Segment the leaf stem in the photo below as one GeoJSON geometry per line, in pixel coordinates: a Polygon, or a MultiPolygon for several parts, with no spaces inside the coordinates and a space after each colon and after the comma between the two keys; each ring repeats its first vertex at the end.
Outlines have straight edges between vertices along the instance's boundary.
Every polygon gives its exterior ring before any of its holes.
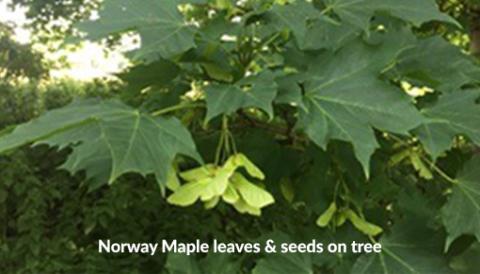
{"type": "Polygon", "coordinates": [[[222,151],[223,146],[225,141],[225,136],[223,132],[222,132],[220,136],[220,139],[216,149],[215,158],[215,166],[218,166],[220,162],[221,159],[220,159],[222,151]]]}
{"type": "Polygon", "coordinates": [[[430,165],[432,169],[436,172],[447,181],[453,184],[457,184],[459,183],[458,180],[455,179],[451,177],[447,174],[441,169],[426,157],[422,155],[420,155],[424,161],[425,161],[430,165]]]}
{"type": "MultiPolygon", "coordinates": [[[[423,160],[439,175],[447,181],[453,184],[458,184],[458,180],[455,179],[451,177],[445,172],[440,168],[432,161],[427,157],[421,154],[418,155],[421,157],[422,161],[423,160]]],[[[400,138],[392,134],[388,134],[388,136],[404,145],[408,146],[409,144],[400,138]]]]}
{"type": "Polygon", "coordinates": [[[232,134],[229,130],[228,123],[228,117],[225,115],[223,115],[222,120],[222,127],[220,135],[220,139],[216,149],[215,158],[215,165],[219,165],[221,161],[225,160],[232,152],[235,154],[237,153],[236,145],[232,134]]]}
{"type": "Polygon", "coordinates": [[[230,143],[231,142],[230,137],[230,133],[228,129],[228,119],[226,115],[225,114],[222,118],[222,135],[224,136],[225,140],[225,154],[227,155],[231,154],[231,150],[230,143]]]}
{"type": "Polygon", "coordinates": [[[324,15],[328,13],[333,10],[334,7],[330,5],[331,6],[326,6],[326,8],[320,12],[322,13],[320,14],[324,15]]]}
{"type": "Polygon", "coordinates": [[[259,47],[257,48],[260,50],[263,48],[261,47],[267,46],[271,43],[275,41],[278,37],[280,37],[281,34],[277,32],[273,35],[267,40],[261,43],[259,47]]]}
{"type": "Polygon", "coordinates": [[[199,107],[203,107],[205,105],[202,103],[198,103],[188,104],[183,103],[168,107],[155,111],[150,114],[153,116],[158,116],[166,114],[172,112],[182,109],[193,108],[199,107]]]}

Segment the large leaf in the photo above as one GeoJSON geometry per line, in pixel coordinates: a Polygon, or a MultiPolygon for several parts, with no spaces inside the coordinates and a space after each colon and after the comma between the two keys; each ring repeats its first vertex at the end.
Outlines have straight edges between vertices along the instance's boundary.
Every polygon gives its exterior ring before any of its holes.
{"type": "Polygon", "coordinates": [[[361,256],[354,265],[351,271],[352,274],[368,274],[372,273],[379,274],[417,274],[436,273],[434,274],[453,273],[446,264],[446,260],[442,255],[442,250],[437,237],[433,237],[432,231],[418,227],[414,222],[396,225],[390,235],[382,237],[380,241],[382,248],[382,252],[377,254],[366,254],[361,256]]]}
{"type": "Polygon", "coordinates": [[[316,18],[320,16],[320,12],[315,9],[312,4],[305,1],[297,1],[293,3],[285,5],[274,5],[272,9],[266,14],[267,19],[268,19],[275,30],[281,31],[286,29],[291,31],[299,43],[302,44],[306,37],[307,29],[307,23],[308,19],[312,19],[316,18]]]}
{"type": "Polygon", "coordinates": [[[309,50],[316,50],[325,48],[328,49],[336,50],[351,40],[355,38],[358,33],[358,29],[354,28],[347,24],[340,24],[332,20],[325,16],[323,16],[318,20],[316,21],[308,28],[302,44],[300,45],[302,49],[309,50]]]}
{"type": "Polygon", "coordinates": [[[373,11],[370,8],[365,0],[325,0],[326,11],[333,10],[341,19],[341,20],[351,25],[358,27],[362,29],[367,29],[369,25],[370,20],[373,15],[373,11]]]}
{"type": "Polygon", "coordinates": [[[425,85],[431,88],[445,92],[449,92],[457,90],[461,87],[466,84],[479,82],[480,70],[472,58],[462,52],[461,49],[453,45],[446,40],[439,37],[430,38],[419,40],[415,46],[402,53],[398,61],[398,66],[399,71],[407,80],[420,85],[425,85]],[[439,61],[443,64],[449,65],[439,65],[439,61]]]}
{"type": "Polygon", "coordinates": [[[292,235],[288,235],[279,231],[275,231],[269,234],[262,235],[261,238],[256,240],[258,242],[262,242],[266,244],[266,241],[273,240],[276,247],[276,252],[274,253],[264,254],[264,258],[258,260],[257,263],[252,271],[252,274],[288,274],[292,273],[301,274],[313,274],[313,263],[311,254],[301,253],[281,253],[280,247],[282,243],[293,243],[292,235]]]}
{"type": "Polygon", "coordinates": [[[423,109],[422,112],[427,118],[423,124],[414,131],[420,140],[432,157],[436,158],[451,147],[453,139],[456,135],[463,135],[469,137],[475,144],[480,145],[480,106],[475,102],[480,96],[479,90],[470,90],[466,91],[461,91],[444,95],[436,103],[430,107],[423,109]]]}
{"type": "Polygon", "coordinates": [[[251,274],[288,274],[292,273],[301,274],[313,274],[313,266],[311,261],[311,257],[308,255],[296,253],[289,254],[270,254],[264,259],[259,260],[258,263],[253,270],[251,274]]]}
{"type": "Polygon", "coordinates": [[[405,134],[411,129],[419,125],[422,119],[418,112],[404,93],[385,81],[380,79],[380,71],[388,65],[405,46],[404,41],[396,41],[394,39],[379,46],[370,46],[359,40],[352,43],[347,47],[334,54],[328,52],[319,56],[313,63],[309,70],[310,79],[305,83],[305,91],[304,104],[308,110],[301,112],[300,123],[310,138],[318,145],[325,148],[330,139],[338,139],[353,143],[356,156],[363,165],[365,172],[368,176],[370,157],[378,146],[372,127],[382,130],[405,134]]]}
{"type": "Polygon", "coordinates": [[[129,88],[135,91],[140,91],[147,87],[163,87],[169,84],[177,77],[180,72],[179,67],[174,63],[164,59],[161,59],[157,61],[147,65],[141,64],[133,67],[127,72],[122,73],[118,75],[121,79],[127,83],[129,88]]]}
{"type": "Polygon", "coordinates": [[[275,83],[273,73],[265,71],[260,74],[244,78],[233,85],[225,84],[212,84],[206,88],[207,113],[206,120],[208,121],[221,114],[230,114],[242,108],[253,107],[263,109],[271,118],[273,115],[273,109],[272,104],[277,92],[277,86],[275,83]]]}
{"type": "Polygon", "coordinates": [[[194,256],[188,256],[183,254],[169,253],[166,262],[165,267],[169,272],[167,273],[176,274],[201,274],[202,272],[194,256]]]}
{"type": "Polygon", "coordinates": [[[88,33],[88,37],[92,39],[101,39],[111,34],[115,34],[133,30],[138,32],[141,37],[141,49],[137,51],[135,56],[140,59],[155,60],[160,56],[167,58],[171,56],[185,51],[194,46],[194,29],[186,23],[182,15],[178,10],[178,5],[180,1],[176,0],[163,1],[159,0],[143,0],[140,5],[136,0],[108,0],[104,3],[98,20],[79,23],[78,28],[88,33]]]}
{"type": "Polygon", "coordinates": [[[235,261],[232,255],[228,254],[216,253],[208,253],[208,256],[200,260],[196,259],[194,255],[189,256],[182,254],[169,253],[167,259],[165,266],[168,270],[170,274],[203,274],[201,273],[215,274],[232,273],[230,274],[240,273],[239,261],[235,261]]]}
{"type": "Polygon", "coordinates": [[[188,131],[175,119],[156,118],[133,109],[117,101],[108,101],[84,100],[72,104],[61,109],[51,111],[37,119],[19,126],[10,134],[0,139],[0,153],[32,142],[46,143],[52,146],[64,147],[72,145],[73,150],[64,167],[72,172],[85,169],[88,177],[93,177],[99,179],[107,179],[111,183],[121,175],[130,172],[136,172],[144,175],[154,173],[160,181],[166,181],[168,171],[175,156],[180,153],[194,158],[201,161],[194,144],[188,131]]]}
{"type": "Polygon", "coordinates": [[[442,218],[448,233],[447,243],[447,247],[458,237],[464,234],[468,234],[475,235],[480,242],[480,159],[479,155],[466,164],[463,170],[459,175],[457,179],[458,183],[453,187],[452,194],[448,201],[442,210],[442,218]]]}
{"type": "Polygon", "coordinates": [[[459,24],[451,17],[441,12],[436,4],[435,0],[404,0],[400,1],[396,0],[367,0],[367,1],[375,11],[386,12],[393,16],[410,22],[416,26],[419,26],[425,22],[434,21],[441,21],[457,25],[459,24]]]}
{"type": "Polygon", "coordinates": [[[215,274],[232,273],[230,274],[242,273],[241,270],[240,260],[235,260],[234,256],[230,254],[218,253],[210,253],[207,257],[200,261],[200,264],[205,273],[215,274]]]}
{"type": "Polygon", "coordinates": [[[452,259],[450,266],[458,272],[456,273],[467,274],[471,274],[477,272],[480,267],[480,260],[477,258],[480,258],[480,243],[476,242],[471,245],[469,249],[462,254],[452,259]]]}
{"type": "Polygon", "coordinates": [[[434,0],[404,0],[400,1],[396,0],[325,0],[327,10],[333,10],[343,21],[360,28],[367,30],[371,19],[376,11],[389,14],[390,15],[412,23],[413,25],[418,26],[426,22],[433,21],[442,21],[458,25],[458,23],[452,18],[447,15],[440,12],[434,0]]]}

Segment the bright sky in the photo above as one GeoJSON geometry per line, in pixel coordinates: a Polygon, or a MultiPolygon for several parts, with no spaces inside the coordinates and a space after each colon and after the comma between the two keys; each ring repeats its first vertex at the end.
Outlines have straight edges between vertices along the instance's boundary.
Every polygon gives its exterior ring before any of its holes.
{"type": "MultiPolygon", "coordinates": [[[[119,71],[128,66],[128,60],[123,56],[121,52],[113,52],[105,56],[103,47],[96,43],[85,42],[79,50],[72,52],[63,51],[49,54],[45,57],[55,60],[63,55],[67,55],[67,60],[71,68],[51,71],[51,76],[55,78],[69,77],[80,80],[88,80],[99,77],[107,77],[112,74],[119,71]]],[[[21,43],[28,43],[30,40],[31,33],[21,26],[27,23],[25,16],[25,10],[17,10],[13,11],[7,8],[8,0],[0,0],[0,22],[13,22],[18,26],[15,31],[15,39],[21,43]]]]}

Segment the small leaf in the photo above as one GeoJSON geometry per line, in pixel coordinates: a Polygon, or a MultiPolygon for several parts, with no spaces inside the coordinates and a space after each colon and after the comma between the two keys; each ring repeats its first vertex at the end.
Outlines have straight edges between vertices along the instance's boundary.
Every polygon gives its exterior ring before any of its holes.
{"type": "Polygon", "coordinates": [[[205,91],[206,95],[207,109],[206,122],[221,114],[231,114],[239,109],[246,108],[258,108],[263,110],[271,117],[273,117],[273,111],[272,102],[276,96],[277,92],[277,86],[274,80],[274,74],[267,70],[259,74],[247,77],[234,84],[212,84],[206,87],[205,91]]]}
{"type": "Polygon", "coordinates": [[[202,65],[209,77],[218,81],[231,82],[233,81],[233,77],[232,74],[227,71],[223,68],[215,64],[211,63],[204,63],[202,65]]]}

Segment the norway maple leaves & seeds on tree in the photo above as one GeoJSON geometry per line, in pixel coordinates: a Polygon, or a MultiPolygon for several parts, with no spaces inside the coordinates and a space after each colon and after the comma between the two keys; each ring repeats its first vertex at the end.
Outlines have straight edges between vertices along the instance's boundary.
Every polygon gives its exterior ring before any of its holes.
{"type": "MultiPolygon", "coordinates": [[[[252,273],[316,273],[317,269],[339,269],[356,273],[468,273],[468,266],[458,264],[466,253],[477,252],[480,239],[480,178],[478,148],[480,144],[479,64],[458,46],[466,27],[445,12],[432,0],[414,0],[214,1],[106,0],[99,12],[99,19],[80,23],[77,28],[84,33],[84,39],[99,40],[120,35],[138,35],[142,45],[128,54],[134,65],[118,76],[127,84],[119,99],[77,101],[66,107],[51,111],[0,138],[0,153],[28,144],[44,144],[72,151],[62,167],[72,173],[83,172],[92,189],[114,183],[122,174],[133,173],[155,177],[168,203],[185,207],[201,202],[207,210],[231,210],[268,219],[276,207],[289,209],[305,218],[303,224],[295,223],[297,216],[284,216],[287,220],[272,220],[273,225],[292,241],[302,240],[297,232],[327,241],[351,241],[351,228],[361,240],[382,243],[383,253],[319,259],[318,254],[302,254],[287,267],[288,255],[268,254],[255,263],[252,273]],[[433,91],[413,98],[404,90],[405,84],[420,88],[425,87],[433,91]]],[[[177,269],[185,258],[171,255],[166,266],[177,269]]],[[[209,257],[188,264],[200,270],[209,257]]],[[[241,272],[241,262],[231,259],[234,271],[241,272]]],[[[448,8],[448,1],[439,3],[448,8]]]]}

